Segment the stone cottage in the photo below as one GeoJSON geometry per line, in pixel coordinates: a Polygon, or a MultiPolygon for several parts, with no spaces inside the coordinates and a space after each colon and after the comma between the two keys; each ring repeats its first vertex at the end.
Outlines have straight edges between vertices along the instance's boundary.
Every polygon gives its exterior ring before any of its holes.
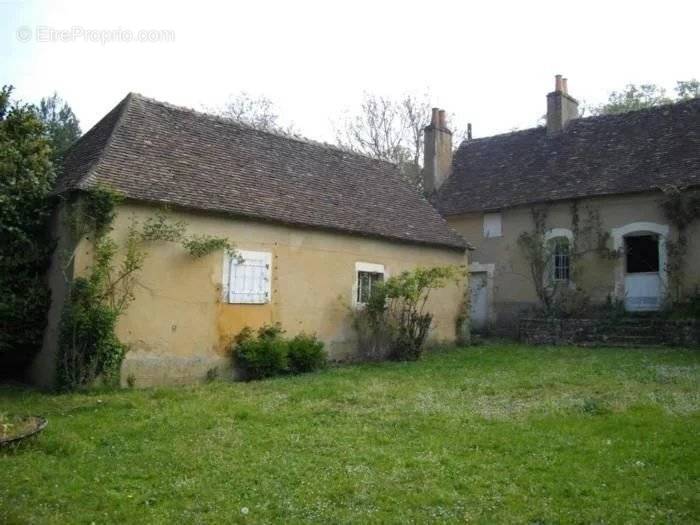
{"type": "MultiPolygon", "coordinates": [[[[630,311],[647,311],[661,308],[670,291],[670,246],[678,241],[678,229],[659,205],[663,197],[662,188],[677,188],[686,193],[700,189],[700,99],[615,115],[579,118],[578,102],[568,92],[566,79],[556,76],[555,90],[547,95],[546,126],[462,142],[452,157],[451,134],[437,110],[426,130],[424,183],[438,212],[475,247],[470,259],[471,317],[475,329],[491,329],[503,334],[516,335],[518,316],[539,304],[538,288],[546,294],[554,288],[582,292],[594,302],[617,301],[630,311]],[[543,239],[545,261],[536,276],[519,240],[524,233],[543,239]]],[[[685,233],[684,273],[678,286],[685,295],[695,293],[700,284],[700,221],[694,220],[685,233]]]]}
{"type": "MultiPolygon", "coordinates": [[[[348,309],[365,301],[372,282],[418,266],[465,265],[465,242],[425,199],[403,181],[395,165],[322,144],[260,130],[235,122],[149,99],[131,93],[75,144],[68,154],[56,192],[64,196],[103,185],[122,193],[127,199],[118,208],[111,237],[123,244],[131,220],[144,221],[165,204],[174,218],[185,221],[192,233],[222,236],[232,240],[243,257],[242,261],[222,251],[194,260],[173,242],[153,243],[135,289],[135,299],[118,323],[118,337],[131,347],[122,368],[122,377],[132,376],[138,385],[185,382],[203,377],[210,368],[226,365],[227,341],[245,326],[256,328],[266,323],[279,323],[291,336],[302,331],[316,334],[326,343],[331,359],[347,359],[355,350],[348,309]]],[[[54,380],[58,326],[68,280],[85,273],[92,260],[88,239],[70,240],[59,212],[56,224],[59,252],[71,251],[75,256],[64,278],[55,259],[49,277],[53,295],[44,345],[32,368],[35,382],[49,386],[54,380]]],[[[434,313],[433,339],[454,340],[465,287],[464,283],[443,288],[430,297],[429,310],[434,313]]]]}

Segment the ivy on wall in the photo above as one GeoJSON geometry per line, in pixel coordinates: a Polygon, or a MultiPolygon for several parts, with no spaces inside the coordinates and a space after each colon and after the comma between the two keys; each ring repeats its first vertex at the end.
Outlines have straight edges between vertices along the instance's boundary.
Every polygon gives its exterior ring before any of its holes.
{"type": "MultiPolygon", "coordinates": [[[[547,241],[547,222],[551,205],[546,204],[531,208],[532,230],[521,233],[518,239],[518,247],[528,266],[528,276],[534,287],[540,305],[545,315],[566,316],[575,315],[587,309],[590,304],[590,296],[579,287],[572,288],[569,281],[559,282],[553,279],[554,244],[547,241]]],[[[585,206],[583,216],[578,201],[572,201],[570,209],[572,239],[568,247],[571,283],[582,280],[585,269],[583,262],[585,257],[592,256],[599,259],[610,260],[619,257],[619,253],[609,247],[610,234],[603,230],[599,211],[590,204],[585,206]]]]}
{"type": "MultiPolygon", "coordinates": [[[[135,298],[134,292],[138,276],[147,258],[147,243],[155,241],[179,242],[193,257],[198,258],[223,249],[234,251],[234,246],[228,239],[208,236],[186,235],[187,225],[184,221],[171,221],[163,209],[148,218],[141,227],[134,218],[129,225],[125,241],[121,247],[110,235],[118,206],[123,200],[123,196],[107,187],[97,187],[81,194],[69,206],[68,222],[74,240],[88,239],[93,245],[93,261],[86,274],[68,281],[69,291],[61,318],[58,347],[58,388],[69,390],[94,384],[98,379],[108,385],[118,385],[120,370],[127,348],[116,335],[117,322],[135,298]],[[119,252],[123,254],[120,261],[115,261],[119,252]]],[[[67,257],[65,267],[71,264],[74,257],[74,252],[67,257]]]]}
{"type": "MultiPolygon", "coordinates": [[[[687,257],[691,240],[688,230],[700,217],[700,190],[670,185],[660,188],[663,193],[658,205],[672,227],[673,236],[667,240],[667,259],[666,268],[668,280],[666,316],[693,317],[700,308],[700,295],[697,284],[694,292],[687,283],[687,257]]],[[[553,256],[552,248],[545,242],[550,205],[531,208],[532,230],[522,233],[518,240],[518,246],[528,266],[528,276],[532,282],[544,314],[564,317],[591,313],[589,296],[579,288],[573,289],[551,281],[550,267],[553,256]]],[[[622,256],[620,252],[609,248],[610,234],[603,230],[598,210],[591,205],[586,205],[582,215],[579,203],[575,200],[570,206],[572,241],[569,253],[573,283],[580,281],[586,268],[582,261],[588,255],[592,255],[599,260],[612,260],[622,256]]],[[[607,309],[619,316],[619,306],[611,298],[607,309]]]]}

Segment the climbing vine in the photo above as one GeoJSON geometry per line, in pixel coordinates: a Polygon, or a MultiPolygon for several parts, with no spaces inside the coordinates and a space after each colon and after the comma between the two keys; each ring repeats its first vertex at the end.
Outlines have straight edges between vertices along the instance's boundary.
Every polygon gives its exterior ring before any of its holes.
{"type": "MultiPolygon", "coordinates": [[[[587,309],[589,305],[589,297],[581,288],[572,289],[567,282],[558,282],[553,279],[554,244],[546,242],[547,224],[550,204],[531,208],[531,215],[533,227],[531,231],[521,233],[518,239],[518,246],[528,265],[528,276],[533,284],[540,304],[546,314],[569,315],[587,309]]],[[[585,257],[591,255],[604,259],[613,259],[619,256],[618,252],[608,248],[610,236],[603,228],[598,210],[589,205],[585,205],[583,218],[578,201],[572,201],[570,208],[572,238],[568,246],[571,280],[575,282],[581,279],[584,269],[582,262],[585,257]]]]}
{"type": "Polygon", "coordinates": [[[533,231],[522,232],[518,239],[518,246],[528,265],[529,276],[534,286],[538,299],[545,310],[550,310],[555,290],[546,277],[549,273],[549,268],[551,257],[550,251],[545,241],[546,227],[546,222],[548,214],[548,207],[534,207],[530,210],[533,224],[533,231]]]}
{"type": "Polygon", "coordinates": [[[696,191],[691,191],[687,188],[670,185],[661,188],[663,195],[659,203],[660,207],[668,221],[674,226],[675,236],[667,241],[667,264],[666,268],[668,277],[668,298],[671,305],[681,302],[684,298],[683,286],[685,278],[686,257],[689,243],[688,234],[688,229],[691,224],[700,217],[700,193],[696,191]]]}
{"type": "MultiPolygon", "coordinates": [[[[85,274],[68,281],[69,289],[61,319],[58,349],[58,382],[61,389],[72,389],[92,385],[98,378],[106,384],[115,385],[119,383],[119,373],[127,348],[116,336],[117,321],[134,299],[137,277],[147,258],[146,243],[157,241],[178,242],[194,257],[201,257],[220,249],[233,249],[232,243],[226,239],[214,237],[188,236],[186,222],[170,220],[165,210],[160,210],[140,227],[136,219],[131,219],[124,244],[120,247],[110,234],[118,206],[123,200],[122,195],[106,187],[97,187],[82,194],[69,205],[68,221],[75,242],[85,238],[91,241],[93,250],[92,264],[85,274]],[[119,252],[123,253],[119,264],[114,261],[119,252]]],[[[67,257],[64,270],[73,263],[75,252],[67,257]]]]}

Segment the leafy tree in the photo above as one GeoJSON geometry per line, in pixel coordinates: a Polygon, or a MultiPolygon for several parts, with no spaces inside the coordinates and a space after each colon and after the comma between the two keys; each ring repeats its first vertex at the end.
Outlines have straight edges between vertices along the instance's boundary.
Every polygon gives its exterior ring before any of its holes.
{"type": "Polygon", "coordinates": [[[43,279],[52,249],[47,225],[51,209],[49,195],[54,179],[54,173],[51,161],[51,148],[45,129],[35,107],[11,101],[13,88],[5,85],[0,91],[0,362],[0,370],[7,373],[16,372],[28,363],[36,350],[40,347],[50,295],[43,279]]]}
{"type": "Polygon", "coordinates": [[[675,98],[667,96],[665,89],[655,84],[628,84],[624,90],[611,92],[606,103],[594,107],[588,108],[593,115],[601,115],[622,113],[690,99],[700,95],[700,83],[695,79],[684,81],[677,81],[675,98]]]}
{"type": "Polygon", "coordinates": [[[48,97],[42,98],[39,105],[39,115],[45,126],[45,129],[53,150],[52,156],[52,160],[56,166],[60,165],[60,159],[65,152],[81,135],[81,131],[78,119],[68,104],[55,93],[48,97]]]}
{"type": "Polygon", "coordinates": [[[687,81],[677,81],[675,91],[676,89],[678,100],[688,100],[693,98],[700,97],[700,82],[696,79],[692,79],[687,81]]]}
{"type": "Polygon", "coordinates": [[[426,304],[432,290],[443,288],[452,280],[457,284],[465,274],[464,267],[446,266],[445,267],[417,268],[412,271],[405,271],[373,287],[368,303],[361,308],[352,311],[352,323],[357,333],[360,350],[364,358],[373,359],[417,360],[421,356],[433,318],[432,313],[426,310],[426,304]]]}

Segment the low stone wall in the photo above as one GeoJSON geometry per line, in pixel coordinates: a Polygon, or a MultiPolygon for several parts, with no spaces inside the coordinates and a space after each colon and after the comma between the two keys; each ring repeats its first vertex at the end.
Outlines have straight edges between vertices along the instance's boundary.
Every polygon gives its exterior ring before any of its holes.
{"type": "Polygon", "coordinates": [[[695,347],[700,347],[700,320],[671,320],[648,318],[626,318],[625,319],[522,319],[519,325],[519,336],[521,341],[530,344],[558,344],[620,346],[646,346],[665,345],[695,347]]]}

